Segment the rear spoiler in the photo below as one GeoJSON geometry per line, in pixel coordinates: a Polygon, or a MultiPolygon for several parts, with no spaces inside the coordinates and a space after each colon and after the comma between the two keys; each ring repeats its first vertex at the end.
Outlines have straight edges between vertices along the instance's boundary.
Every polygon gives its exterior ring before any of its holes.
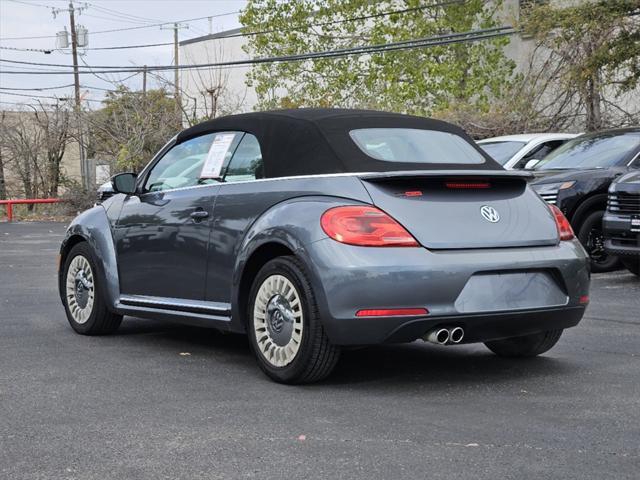
{"type": "Polygon", "coordinates": [[[518,178],[526,180],[534,179],[534,175],[530,172],[515,170],[413,170],[409,171],[372,172],[357,174],[358,178],[369,181],[376,181],[425,178],[495,178],[518,178]]]}

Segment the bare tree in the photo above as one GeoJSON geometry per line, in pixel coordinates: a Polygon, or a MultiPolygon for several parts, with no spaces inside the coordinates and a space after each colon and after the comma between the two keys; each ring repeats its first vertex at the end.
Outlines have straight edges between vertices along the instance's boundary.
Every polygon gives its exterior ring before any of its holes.
{"type": "Polygon", "coordinates": [[[7,199],[7,192],[5,176],[5,171],[4,150],[2,141],[3,139],[2,133],[3,131],[6,114],[5,111],[0,112],[0,200],[7,199]]]}
{"type": "Polygon", "coordinates": [[[70,140],[69,110],[67,105],[57,103],[53,105],[41,104],[30,106],[31,110],[24,110],[9,112],[3,112],[0,124],[0,150],[2,175],[0,179],[2,184],[1,194],[7,195],[5,172],[10,173],[19,180],[20,188],[15,192],[29,198],[37,198],[41,196],[57,196],[61,180],[61,165],[65,150],[70,140]]]}
{"type": "Polygon", "coordinates": [[[35,121],[37,126],[42,132],[44,164],[46,170],[43,185],[43,193],[49,196],[53,197],[57,196],[61,178],[61,165],[65,152],[67,146],[72,138],[70,128],[70,122],[71,114],[68,105],[58,103],[48,108],[40,104],[40,108],[35,110],[35,121]]]}

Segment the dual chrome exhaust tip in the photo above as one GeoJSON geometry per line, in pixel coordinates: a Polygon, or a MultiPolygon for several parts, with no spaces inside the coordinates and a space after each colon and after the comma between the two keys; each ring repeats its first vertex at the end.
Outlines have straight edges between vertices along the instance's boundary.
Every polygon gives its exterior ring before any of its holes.
{"type": "Polygon", "coordinates": [[[461,342],[464,337],[464,329],[460,327],[446,328],[443,327],[435,329],[427,333],[423,339],[431,343],[440,345],[451,344],[457,344],[461,342]]]}

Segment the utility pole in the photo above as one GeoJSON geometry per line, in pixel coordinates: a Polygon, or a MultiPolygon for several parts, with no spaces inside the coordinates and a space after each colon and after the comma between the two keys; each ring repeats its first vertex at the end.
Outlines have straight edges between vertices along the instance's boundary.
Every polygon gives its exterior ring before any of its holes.
{"type": "Polygon", "coordinates": [[[174,33],[174,64],[176,68],[174,70],[174,96],[176,113],[179,123],[181,123],[181,102],[180,98],[179,75],[179,49],[178,30],[184,28],[188,29],[189,25],[187,24],[173,23],[173,25],[167,28],[159,27],[162,29],[173,29],[174,33]]]}
{"type": "Polygon", "coordinates": [[[86,159],[86,154],[83,143],[83,133],[81,115],[80,82],[79,77],[77,47],[77,37],[75,21],[75,15],[73,3],[70,0],[69,7],[72,54],[74,77],[75,103],[75,109],[78,128],[79,151],[82,183],[84,189],[88,190],[90,186],[89,171],[86,159]]]}
{"type": "Polygon", "coordinates": [[[143,68],[143,99],[146,99],[147,87],[147,65],[144,65],[143,68]]]}
{"type": "MultiPolygon", "coordinates": [[[[91,174],[84,146],[83,133],[83,127],[81,117],[81,111],[82,107],[81,103],[80,86],[78,63],[78,38],[75,20],[75,12],[81,13],[86,7],[74,8],[73,1],[70,0],[67,12],[69,12],[71,37],[71,50],[73,66],[75,98],[75,104],[74,108],[78,127],[78,136],[80,163],[80,169],[83,189],[87,190],[91,188],[91,174]]],[[[58,13],[65,12],[65,9],[53,9],[52,12],[55,18],[58,13]]]]}

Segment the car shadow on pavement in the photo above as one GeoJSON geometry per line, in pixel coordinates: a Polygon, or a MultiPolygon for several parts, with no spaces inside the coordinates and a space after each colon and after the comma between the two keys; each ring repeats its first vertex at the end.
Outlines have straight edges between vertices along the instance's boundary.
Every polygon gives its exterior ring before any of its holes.
{"type": "Polygon", "coordinates": [[[521,382],[544,376],[562,376],[574,374],[579,367],[575,362],[553,358],[552,352],[544,356],[522,359],[508,359],[498,357],[487,350],[481,345],[464,345],[449,347],[434,346],[418,341],[410,344],[384,345],[343,352],[340,362],[333,374],[325,383],[338,385],[347,384],[354,385],[372,382],[390,384],[397,386],[421,383],[428,383],[432,389],[437,386],[444,388],[461,385],[521,382]]]}
{"type": "MultiPolygon", "coordinates": [[[[495,356],[481,345],[463,345],[451,347],[435,346],[419,341],[409,344],[397,344],[345,349],[335,370],[329,378],[309,388],[349,385],[354,388],[365,387],[372,384],[399,387],[420,384],[429,384],[431,388],[449,389],[453,386],[516,382],[521,383],[534,378],[574,375],[580,366],[571,360],[554,358],[553,350],[545,356],[526,359],[506,359],[495,356]]],[[[172,352],[189,352],[213,363],[224,359],[225,363],[240,366],[255,365],[257,375],[259,370],[252,355],[246,336],[226,333],[211,329],[187,326],[165,322],[127,318],[114,336],[148,349],[166,349],[172,352]]]]}

